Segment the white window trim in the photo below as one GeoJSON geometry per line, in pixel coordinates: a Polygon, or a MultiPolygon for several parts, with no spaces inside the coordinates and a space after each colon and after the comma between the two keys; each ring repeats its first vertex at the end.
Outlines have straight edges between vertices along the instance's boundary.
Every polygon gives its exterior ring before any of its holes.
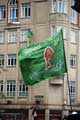
{"type": "Polygon", "coordinates": [[[17,9],[19,8],[13,7],[15,8],[10,8],[10,21],[12,22],[16,22],[17,20],[17,9]],[[14,10],[15,14],[14,15],[15,15],[13,19],[13,16],[12,17],[13,13],[12,15],[13,11],[14,9],[15,11],[14,10]]]}
{"type": "Polygon", "coordinates": [[[76,42],[77,38],[77,31],[73,29],[72,31],[71,29],[71,43],[76,43],[77,41],[76,42]]]}
{"type": "Polygon", "coordinates": [[[64,5],[64,10],[63,10],[66,15],[68,10],[68,8],[67,4],[68,6],[68,1],[66,0],[64,0],[63,7],[64,5]]]}
{"type": "Polygon", "coordinates": [[[12,31],[10,32],[9,30],[8,35],[8,43],[12,43],[16,42],[17,37],[17,33],[16,32],[18,31],[12,31]]]}
{"type": "Polygon", "coordinates": [[[54,0],[52,0],[51,7],[51,12],[54,13],[56,12],[56,6],[57,8],[56,3],[57,5],[56,0],[54,3],[54,0]]]}
{"type": "Polygon", "coordinates": [[[12,4],[10,5],[15,5],[16,5],[17,1],[18,0],[11,0],[12,4]],[[15,1],[15,3],[13,4],[13,1],[15,1]]]}
{"type": "Polygon", "coordinates": [[[10,6],[10,17],[9,15],[10,19],[11,24],[13,22],[17,22],[17,10],[18,8],[17,1],[18,0],[12,0],[10,6]],[[14,15],[13,17],[13,10],[15,14],[14,15]],[[14,1],[14,5],[13,2],[13,1],[14,1]]]}
{"type": "MultiPolygon", "coordinates": [[[[5,6],[0,6],[0,16],[0,20],[5,19],[5,16],[3,19],[2,15],[2,11],[1,10],[3,10],[4,11],[3,14],[5,11],[5,6]]],[[[5,13],[5,14],[6,14],[7,13],[5,13]]]]}
{"type": "Polygon", "coordinates": [[[71,54],[70,57],[70,64],[71,68],[76,68],[76,63],[77,65],[76,61],[77,63],[77,56],[73,54],[71,54]],[[72,66],[71,61],[73,61],[73,65],[72,66]]]}
{"type": "Polygon", "coordinates": [[[31,16],[28,15],[29,9],[32,9],[30,8],[30,5],[29,6],[26,6],[27,4],[30,4],[30,3],[25,3],[26,4],[22,3],[22,5],[21,5],[21,18],[26,18],[31,16]],[[27,16],[25,16],[25,8],[27,8],[27,16]],[[23,4],[24,4],[24,7],[23,4]],[[23,12],[24,11],[24,12],[23,12]],[[24,14],[23,14],[24,13],[24,14]]]}
{"type": "Polygon", "coordinates": [[[51,36],[53,36],[55,34],[56,30],[54,25],[51,25],[51,36]]]}
{"type": "Polygon", "coordinates": [[[7,55],[7,66],[16,66],[15,60],[16,60],[16,54],[9,54],[7,55]],[[13,58],[13,65],[11,64],[11,60],[13,58]],[[10,60],[10,65],[8,65],[8,60],[10,60]],[[11,55],[11,57],[8,56],[11,55]],[[11,57],[13,57],[11,58],[11,57]]]}
{"type": "Polygon", "coordinates": [[[71,21],[73,24],[77,24],[77,12],[75,10],[71,9],[71,21]]]}
{"type": "Polygon", "coordinates": [[[0,31],[1,36],[0,37],[1,38],[0,43],[4,43],[4,32],[0,31]]]}
{"type": "Polygon", "coordinates": [[[74,81],[70,81],[69,84],[70,94],[71,102],[75,101],[73,102],[75,102],[76,98],[76,82],[74,81]],[[71,93],[71,91],[72,91],[72,92],[71,93]]]}
{"type": "Polygon", "coordinates": [[[7,80],[7,82],[9,81],[10,83],[6,83],[6,92],[8,97],[12,97],[15,96],[15,93],[16,91],[13,90],[15,85],[15,89],[16,89],[16,83],[15,80],[7,80]],[[10,86],[12,85],[12,91],[10,91],[10,86]],[[7,87],[9,86],[9,91],[7,91],[7,87]],[[11,83],[12,81],[13,83],[11,83]],[[13,84],[13,83],[15,83],[13,84]]]}
{"type": "Polygon", "coordinates": [[[4,65],[3,61],[4,63],[4,55],[0,54],[0,57],[1,63],[0,67],[3,67],[4,65]]]}
{"type": "Polygon", "coordinates": [[[63,9],[62,0],[58,0],[57,8],[57,12],[60,13],[62,13],[63,9]],[[59,7],[60,5],[59,4],[61,3],[61,11],[59,11],[59,7]]]}
{"type": "Polygon", "coordinates": [[[0,92],[3,92],[3,80],[1,80],[0,83],[0,92]],[[1,89],[2,87],[2,91],[1,89]]]}
{"type": "Polygon", "coordinates": [[[26,42],[24,41],[28,42],[26,41],[27,37],[27,31],[29,30],[25,29],[22,29],[20,32],[20,42],[26,42]]]}
{"type": "Polygon", "coordinates": [[[22,81],[20,80],[19,79],[18,91],[18,96],[21,97],[27,97],[28,95],[28,91],[26,91],[27,88],[28,90],[27,86],[25,86],[24,85],[22,81]],[[21,85],[21,91],[19,91],[20,87],[21,85]],[[25,94],[23,95],[19,95],[21,93],[25,94]],[[24,88],[25,90],[23,91],[23,87],[24,87],[26,88],[24,88]]]}

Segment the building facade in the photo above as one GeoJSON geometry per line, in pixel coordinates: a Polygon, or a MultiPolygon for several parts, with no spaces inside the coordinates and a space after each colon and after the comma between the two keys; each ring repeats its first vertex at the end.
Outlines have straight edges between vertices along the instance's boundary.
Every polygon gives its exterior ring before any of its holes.
{"type": "Polygon", "coordinates": [[[5,120],[33,120],[35,116],[37,116],[37,120],[60,120],[62,119],[64,115],[68,115],[70,111],[80,111],[80,56],[80,15],[70,7],[74,4],[74,0],[0,0],[0,119],[5,120]],[[20,71],[18,59],[18,53],[19,49],[29,45],[43,40],[56,33],[56,32],[63,27],[63,34],[65,49],[67,66],[68,70],[68,73],[63,76],[58,77],[46,80],[36,84],[32,86],[26,86],[24,85],[22,77],[20,71]],[[26,41],[28,29],[30,29],[33,33],[33,38],[30,44],[27,40],[26,41]]]}

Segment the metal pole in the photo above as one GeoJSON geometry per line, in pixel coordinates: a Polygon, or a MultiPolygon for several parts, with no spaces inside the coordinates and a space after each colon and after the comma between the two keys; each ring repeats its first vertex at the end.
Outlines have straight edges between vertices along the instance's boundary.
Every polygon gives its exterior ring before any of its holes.
{"type": "Polygon", "coordinates": [[[68,70],[67,72],[67,81],[68,85],[69,97],[70,105],[71,111],[72,113],[72,105],[70,92],[69,80],[68,75],[68,70]]]}

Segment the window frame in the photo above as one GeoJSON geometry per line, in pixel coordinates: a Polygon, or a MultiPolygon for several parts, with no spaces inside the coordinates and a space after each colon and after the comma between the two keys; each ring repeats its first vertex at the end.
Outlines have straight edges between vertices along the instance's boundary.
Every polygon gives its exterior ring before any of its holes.
{"type": "Polygon", "coordinates": [[[16,66],[16,54],[8,54],[7,57],[7,66],[16,66]]]}
{"type": "Polygon", "coordinates": [[[17,4],[17,0],[10,0],[10,5],[16,5],[17,4]]]}
{"type": "Polygon", "coordinates": [[[3,91],[3,80],[0,80],[0,93],[4,92],[3,91]]]}
{"type": "Polygon", "coordinates": [[[25,42],[26,41],[27,43],[26,38],[27,40],[27,35],[28,29],[22,29],[20,32],[20,42],[25,42]]]}
{"type": "MultiPolygon", "coordinates": [[[[77,24],[78,21],[77,18],[78,20],[77,15],[78,15],[76,11],[75,10],[71,8],[71,12],[70,15],[71,13],[70,18],[71,16],[71,21],[73,24],[77,24]]],[[[75,2],[74,0],[71,0],[71,6],[73,6],[75,2]]]]}
{"type": "Polygon", "coordinates": [[[69,84],[69,90],[71,101],[71,102],[75,102],[76,98],[76,81],[70,81],[69,84]]]}
{"type": "Polygon", "coordinates": [[[15,43],[17,38],[17,31],[8,31],[8,43],[15,43]]]}
{"type": "Polygon", "coordinates": [[[75,10],[71,9],[71,23],[76,24],[77,24],[77,20],[78,22],[77,17],[77,12],[75,10]]]}
{"type": "Polygon", "coordinates": [[[18,83],[19,81],[18,88],[18,96],[21,97],[27,97],[28,95],[28,87],[24,85],[23,80],[19,80],[18,83]]]}
{"type": "Polygon", "coordinates": [[[16,88],[16,81],[14,80],[7,80],[6,83],[6,93],[7,97],[14,97],[15,96],[16,88]]]}
{"type": "Polygon", "coordinates": [[[9,7],[10,5],[10,14],[9,12],[10,17],[10,21],[11,23],[19,21],[18,20],[18,1],[16,0],[11,0],[10,3],[9,7]]]}
{"type": "Polygon", "coordinates": [[[77,62],[77,55],[73,54],[71,54],[70,57],[70,64],[71,68],[76,68],[77,62]]]}
{"type": "Polygon", "coordinates": [[[27,18],[30,17],[30,14],[32,14],[30,13],[31,12],[31,5],[30,2],[27,3],[23,3],[21,4],[21,18],[27,18]],[[27,11],[27,12],[26,12],[27,11]],[[26,13],[26,14],[25,14],[26,13]]]}
{"type": "Polygon", "coordinates": [[[58,0],[57,8],[57,12],[60,13],[62,13],[63,9],[62,0],[58,0]]]}
{"type": "Polygon", "coordinates": [[[3,43],[4,43],[4,32],[2,31],[0,31],[0,44],[3,43]]]}
{"type": "Polygon", "coordinates": [[[4,20],[6,17],[6,9],[5,5],[0,5],[0,20],[4,20]]]}
{"type": "Polygon", "coordinates": [[[4,55],[2,54],[0,54],[0,67],[3,67],[4,65],[4,55]]]}
{"type": "Polygon", "coordinates": [[[11,7],[10,10],[10,21],[13,22],[17,22],[18,16],[17,15],[18,11],[18,7],[17,6],[15,7],[11,7]]]}
{"type": "Polygon", "coordinates": [[[63,10],[66,15],[68,10],[66,9],[68,9],[67,4],[68,6],[67,1],[68,0],[64,0],[63,3],[63,10]]]}
{"type": "Polygon", "coordinates": [[[55,34],[56,30],[55,25],[51,25],[51,36],[53,36],[55,34]]]}
{"type": "Polygon", "coordinates": [[[75,43],[76,44],[77,43],[76,38],[77,40],[77,30],[73,29],[71,31],[71,43],[75,43]]]}
{"type": "Polygon", "coordinates": [[[57,3],[56,0],[52,0],[51,7],[51,12],[54,13],[56,12],[57,3]]]}

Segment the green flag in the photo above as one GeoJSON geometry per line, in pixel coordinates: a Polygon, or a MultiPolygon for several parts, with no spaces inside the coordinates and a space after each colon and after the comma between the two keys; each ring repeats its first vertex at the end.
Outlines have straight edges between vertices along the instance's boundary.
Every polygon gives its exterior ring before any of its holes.
{"type": "Polygon", "coordinates": [[[53,36],[52,36],[46,40],[42,42],[38,43],[36,43],[28,47],[23,48],[19,50],[19,62],[22,75],[25,85],[32,85],[39,82],[43,80],[45,80],[51,77],[59,76],[66,72],[67,72],[65,56],[64,48],[63,37],[62,30],[61,30],[58,32],[53,36]]]}

